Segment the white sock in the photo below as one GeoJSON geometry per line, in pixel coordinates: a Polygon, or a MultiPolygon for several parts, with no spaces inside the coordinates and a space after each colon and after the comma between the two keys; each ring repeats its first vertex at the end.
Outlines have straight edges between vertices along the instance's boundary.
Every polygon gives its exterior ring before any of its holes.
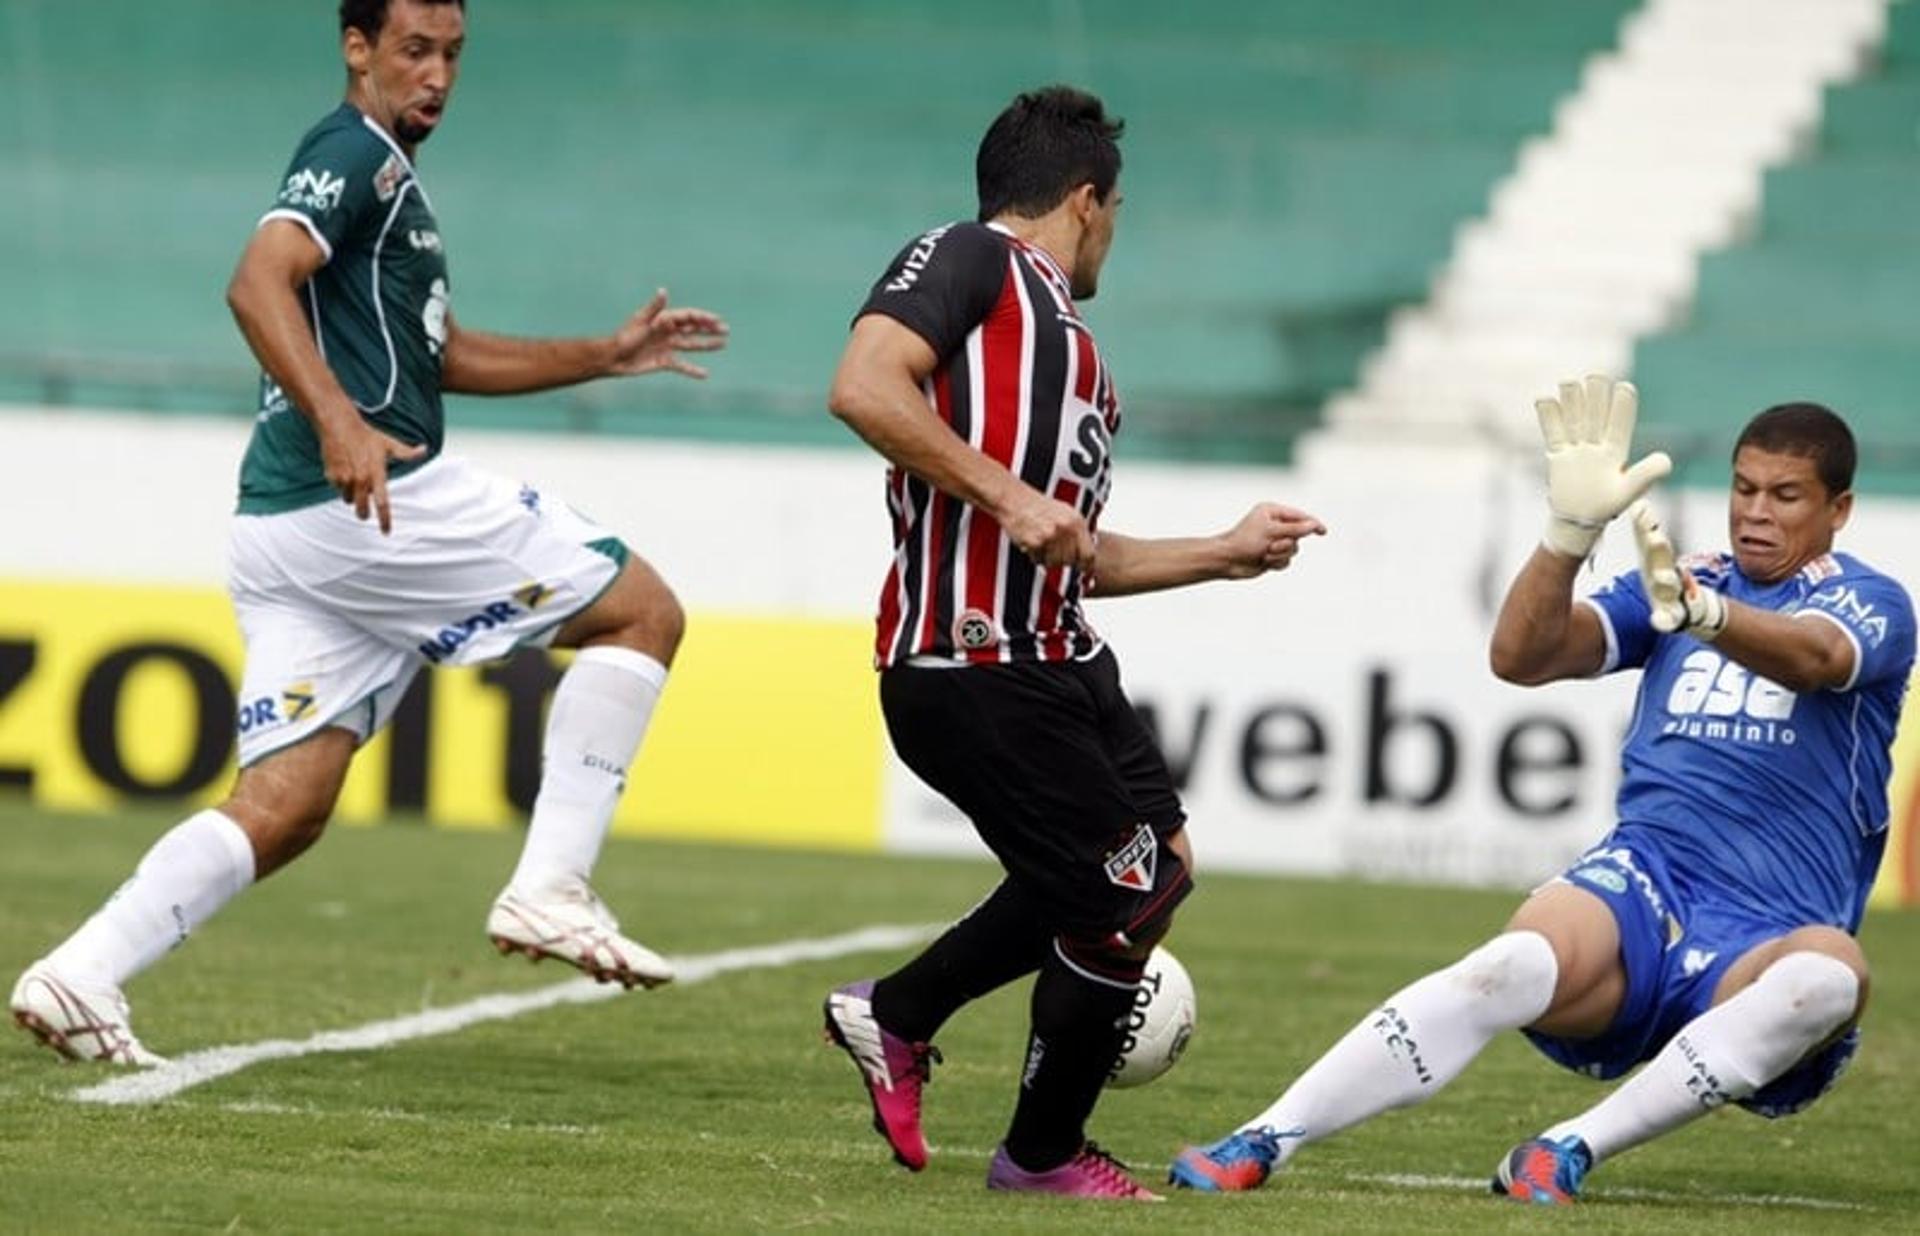
{"type": "Polygon", "coordinates": [[[1544,1138],[1577,1137],[1585,1141],[1596,1163],[1691,1121],[1728,1102],[1745,1098],[1786,1072],[1854,1016],[1859,992],[1858,977],[1849,965],[1823,953],[1793,952],[1772,963],[1752,985],[1688,1023],[1646,1066],[1591,1109],[1546,1131],[1544,1138]]]}
{"type": "Polygon", "coordinates": [[[523,851],[508,887],[524,892],[543,892],[587,879],[593,869],[632,764],[666,681],[667,667],[643,653],[622,647],[596,646],[582,650],[560,680],[550,708],[543,749],[543,773],[523,851]]]}
{"type": "Polygon", "coordinates": [[[1282,1164],[1303,1144],[1320,1139],[1384,1111],[1424,1101],[1453,1079],[1498,1033],[1523,1026],[1543,1015],[1551,1001],[1558,973],[1552,946],[1537,932],[1505,932],[1446,969],[1430,974],[1390,997],[1327,1051],[1267,1110],[1240,1127],[1244,1131],[1265,1125],[1285,1135],[1280,1141],[1282,1164]]]}
{"type": "Polygon", "coordinates": [[[235,821],[211,808],[189,818],[165,833],[145,854],[133,874],[93,916],[46,957],[50,967],[64,977],[119,986],[186,940],[189,934],[255,879],[255,859],[250,839],[235,821]]]}

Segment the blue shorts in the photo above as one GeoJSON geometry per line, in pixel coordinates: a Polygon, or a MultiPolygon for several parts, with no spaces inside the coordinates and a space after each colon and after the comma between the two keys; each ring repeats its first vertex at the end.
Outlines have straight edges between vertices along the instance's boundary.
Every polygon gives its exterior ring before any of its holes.
{"type": "MultiPolygon", "coordinates": [[[[1525,1030],[1537,1048],[1563,1066],[1599,1079],[1614,1079],[1655,1055],[1683,1027],[1712,1007],[1714,993],[1729,967],[1751,949],[1806,924],[1778,921],[1712,895],[1712,890],[1689,888],[1675,881],[1661,852],[1642,838],[1625,839],[1615,834],[1576,861],[1556,879],[1602,898],[1616,919],[1628,989],[1610,1029],[1594,1039],[1565,1039],[1525,1030]]],[[[1830,1088],[1858,1047],[1857,1029],[1739,1103],[1769,1118],[1801,1110],[1830,1088]]]]}

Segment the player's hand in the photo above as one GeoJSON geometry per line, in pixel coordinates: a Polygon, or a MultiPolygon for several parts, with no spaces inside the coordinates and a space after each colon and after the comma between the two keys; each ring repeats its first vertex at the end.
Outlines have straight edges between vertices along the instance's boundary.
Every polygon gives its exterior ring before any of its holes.
{"type": "Polygon", "coordinates": [[[604,373],[608,376],[634,376],[666,369],[698,380],[708,377],[707,369],[684,358],[682,353],[715,351],[725,347],[729,329],[723,318],[706,310],[694,308],[667,309],[667,290],[661,289],[611,337],[611,355],[604,373]]]}
{"type": "Polygon", "coordinates": [[[343,428],[321,434],[322,461],[326,478],[354,508],[357,516],[363,520],[375,513],[382,534],[390,534],[392,523],[387,484],[388,460],[416,460],[427,452],[424,446],[406,444],[371,427],[354,411],[352,421],[342,421],[343,428]]]}
{"type": "Polygon", "coordinates": [[[1671,472],[1671,459],[1663,452],[1653,452],[1628,468],[1627,459],[1637,416],[1637,391],[1632,384],[1593,374],[1583,382],[1561,382],[1558,397],[1535,401],[1545,448],[1550,518],[1543,540],[1550,549],[1582,560],[1590,554],[1605,525],[1643,495],[1652,484],[1671,472]]]}
{"type": "Polygon", "coordinates": [[[1326,534],[1326,527],[1319,519],[1303,511],[1276,503],[1260,503],[1254,507],[1231,529],[1220,535],[1229,555],[1224,577],[1230,579],[1249,579],[1268,572],[1286,569],[1295,555],[1302,538],[1326,534]]]}
{"type": "Polygon", "coordinates": [[[1701,586],[1690,571],[1680,569],[1675,548],[1648,502],[1643,499],[1635,502],[1629,511],[1638,551],[1641,578],[1652,608],[1651,621],[1656,630],[1665,633],[1682,631],[1709,642],[1719,634],[1728,622],[1726,601],[1717,591],[1701,586]]]}
{"type": "Polygon", "coordinates": [[[1001,523],[1012,542],[1042,567],[1071,566],[1084,572],[1092,569],[1095,556],[1095,542],[1086,521],[1074,507],[1022,485],[1022,494],[1011,509],[1002,514],[1001,523]]]}

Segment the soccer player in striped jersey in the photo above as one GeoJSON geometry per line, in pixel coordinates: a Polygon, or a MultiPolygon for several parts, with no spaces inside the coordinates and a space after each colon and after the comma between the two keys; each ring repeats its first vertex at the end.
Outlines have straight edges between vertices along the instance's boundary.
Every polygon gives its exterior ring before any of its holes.
{"type": "Polygon", "coordinates": [[[1526,1203],[1567,1204],[1593,1166],[1730,1103],[1771,1118],[1802,1110],[1832,1085],[1854,1052],[1867,991],[1868,963],[1855,937],[1886,841],[1891,742],[1915,656],[1915,617],[1905,588],[1832,544],[1852,511],[1855,443],[1843,420],[1819,404],[1787,403],[1758,414],[1733,448],[1729,552],[1679,557],[1644,500],[1630,511],[1642,564],[1575,604],[1573,583],[1602,529],[1669,467],[1660,454],[1625,468],[1637,403],[1632,387],[1593,377],[1540,402],[1552,513],[1545,538],[1509,589],[1492,638],[1491,663],[1501,678],[1528,686],[1637,668],[1643,675],[1624,751],[1615,830],[1561,874],[1535,891],[1497,936],[1458,962],[1391,995],[1312,1065],[1275,1103],[1217,1144],[1185,1151],[1171,1167],[1174,1183],[1212,1191],[1255,1188],[1301,1147],[1384,1111],[1424,1101],[1452,1079],[1501,1031],[1519,1029],[1554,1062],[1593,1078],[1612,1079],[1645,1065],[1597,1104],[1512,1149],[1496,1168],[1493,1190],[1526,1203]]]}
{"type": "Polygon", "coordinates": [[[423,666],[500,658],[524,643],[581,649],[557,686],[544,737],[542,779],[521,861],[491,910],[485,931],[500,950],[563,959],[602,980],[653,986],[672,978],[666,960],[626,936],[587,882],[680,638],[684,617],[669,587],[619,540],[543,492],[443,454],[442,391],[501,395],[658,370],[705,376],[683,353],[721,347],[726,325],[702,309],[668,309],[662,292],[608,337],[528,341],[469,330],[451,313],[447,258],[414,155],[440,122],[456,80],[466,32],[463,0],[341,0],[340,20],[347,98],[303,138],[273,206],[253,233],[229,288],[229,305],[264,371],[259,416],[241,469],[230,588],[248,648],[237,723],[241,770],[229,799],[170,829],[104,907],[17,981],[10,1003],[18,1023],[67,1057],[143,1065],[157,1061],[132,1033],[122,987],[245,888],[295,858],[321,836],[356,750],[389,721],[406,686],[423,666]]]}
{"type": "Polygon", "coordinates": [[[1184,815],[1165,763],[1121,688],[1116,661],[1086,617],[1082,601],[1285,569],[1302,539],[1326,529],[1310,514],[1263,503],[1219,536],[1141,540],[1099,528],[1122,411],[1113,376],[1076,304],[1094,296],[1120,208],[1120,125],[1091,94],[1060,86],[1019,96],[991,125],[977,152],[978,221],[940,225],[907,245],[881,275],[856,319],[829,396],[831,410],[890,462],[885,491],[895,550],[880,596],[875,653],[883,708],[895,749],[915,772],[967,814],[1007,876],[969,915],[894,974],[837,988],[825,1001],[827,1031],[859,1067],[881,1132],[901,1164],[919,1171],[928,1156],[918,1114],[938,1028],[964,1003],[1036,970],[1031,1034],[1012,1124],[988,1171],[989,1187],[1112,1197],[1152,1197],[1084,1135],[1149,953],[1192,885],[1184,815]]]}

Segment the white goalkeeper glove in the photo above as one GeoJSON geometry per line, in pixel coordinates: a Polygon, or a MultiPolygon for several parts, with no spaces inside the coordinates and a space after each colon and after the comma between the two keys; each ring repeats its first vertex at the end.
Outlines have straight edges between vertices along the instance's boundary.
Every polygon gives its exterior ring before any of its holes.
{"type": "Polygon", "coordinates": [[[1629,468],[1626,463],[1637,416],[1637,391],[1633,385],[1593,374],[1583,382],[1561,382],[1558,397],[1535,401],[1545,448],[1550,516],[1542,541],[1549,549],[1580,560],[1588,557],[1605,526],[1671,470],[1671,459],[1663,452],[1653,452],[1629,468]]]}
{"type": "Polygon", "coordinates": [[[1728,617],[1726,601],[1719,592],[1701,586],[1690,571],[1683,571],[1678,565],[1676,549],[1647,501],[1637,500],[1629,511],[1638,550],[1641,578],[1652,608],[1651,621],[1656,630],[1667,633],[1679,631],[1710,642],[1724,630],[1728,617]]]}

